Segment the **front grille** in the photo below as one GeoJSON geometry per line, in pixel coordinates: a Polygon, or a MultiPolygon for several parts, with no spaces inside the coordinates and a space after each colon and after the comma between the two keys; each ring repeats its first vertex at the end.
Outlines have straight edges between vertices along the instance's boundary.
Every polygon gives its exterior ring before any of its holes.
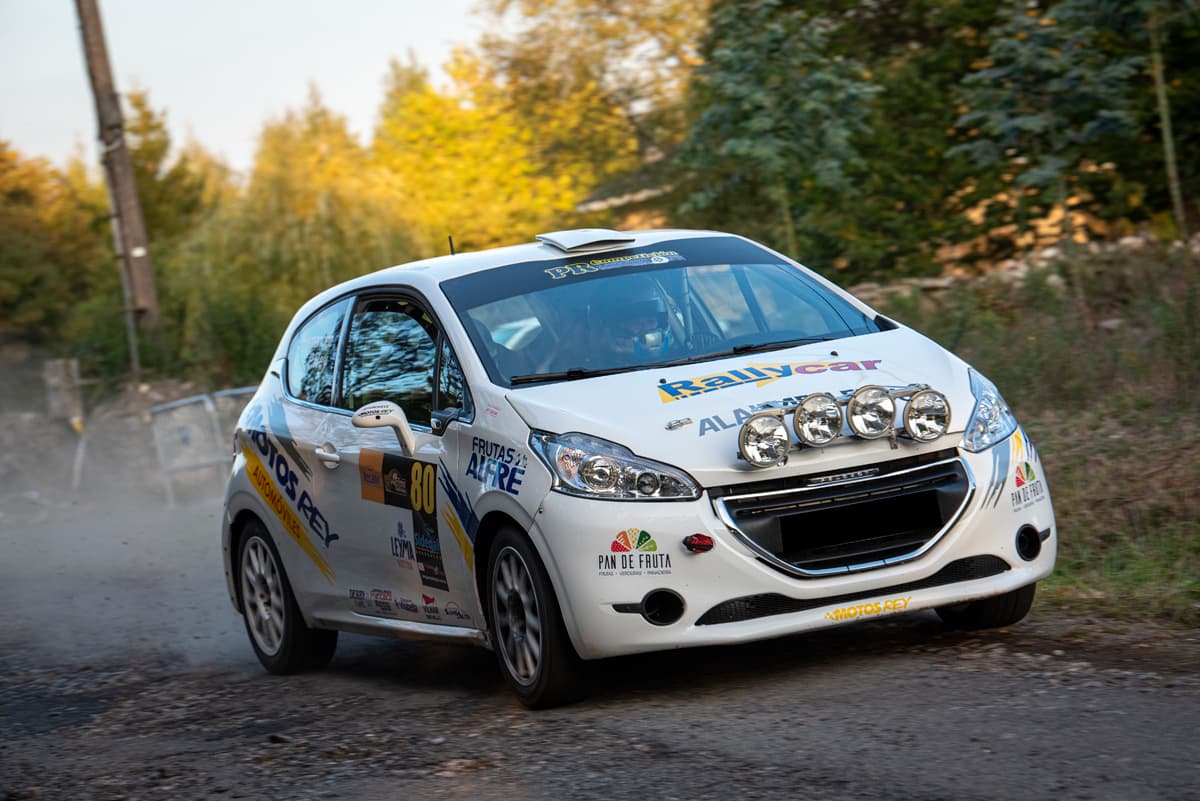
{"type": "Polygon", "coordinates": [[[907,561],[927,551],[953,524],[971,496],[974,484],[962,459],[952,458],[934,463],[898,469],[886,463],[867,467],[880,475],[830,484],[813,483],[808,476],[797,478],[791,487],[738,493],[733,487],[714,500],[714,507],[727,525],[761,556],[763,561],[790,575],[807,577],[866,570],[907,561]]]}
{"type": "Polygon", "coordinates": [[[899,594],[907,592],[993,576],[1009,570],[1010,566],[1004,560],[992,555],[982,555],[956,560],[929,577],[907,583],[867,591],[815,599],[795,599],[775,593],[747,596],[726,601],[714,606],[697,620],[696,625],[714,625],[738,622],[757,618],[803,611],[826,606],[839,606],[868,598],[899,594]]]}

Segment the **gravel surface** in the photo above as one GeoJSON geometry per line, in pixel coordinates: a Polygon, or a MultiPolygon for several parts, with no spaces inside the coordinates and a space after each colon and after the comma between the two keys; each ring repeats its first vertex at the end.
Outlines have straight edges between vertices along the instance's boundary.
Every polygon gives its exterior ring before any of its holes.
{"type": "Polygon", "coordinates": [[[325,671],[287,678],[270,677],[258,666],[226,596],[219,559],[218,501],[209,500],[169,510],[149,501],[117,510],[85,503],[54,520],[0,528],[0,801],[15,799],[504,799],[1013,799],[1200,799],[1200,635],[1195,631],[1072,617],[1036,605],[1031,620],[1007,630],[972,635],[948,631],[928,612],[743,647],[679,651],[588,664],[588,696],[570,707],[530,714],[516,703],[498,677],[493,655],[484,650],[343,635],[336,659],[325,671]]]}

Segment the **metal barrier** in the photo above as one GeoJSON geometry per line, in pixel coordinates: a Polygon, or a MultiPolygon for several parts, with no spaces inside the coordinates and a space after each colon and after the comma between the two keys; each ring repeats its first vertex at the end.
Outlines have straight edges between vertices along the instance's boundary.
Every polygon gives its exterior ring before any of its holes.
{"type": "Polygon", "coordinates": [[[178,474],[213,468],[227,469],[232,459],[232,440],[238,416],[257,387],[244,387],[188,397],[150,408],[151,424],[159,467],[164,480],[168,504],[174,506],[175,498],[174,482],[178,474]]]}

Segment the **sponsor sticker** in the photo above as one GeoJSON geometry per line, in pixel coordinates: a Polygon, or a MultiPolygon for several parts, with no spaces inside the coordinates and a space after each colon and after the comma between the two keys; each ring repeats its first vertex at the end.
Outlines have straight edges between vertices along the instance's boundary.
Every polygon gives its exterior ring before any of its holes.
{"type": "Polygon", "coordinates": [[[372,589],[370,595],[375,611],[386,614],[393,612],[393,597],[391,591],[379,589],[372,589]]]}
{"type": "Polygon", "coordinates": [[[445,604],[442,610],[446,617],[464,621],[471,621],[471,616],[462,609],[456,602],[451,601],[445,604]]]}
{"type": "Polygon", "coordinates": [[[656,541],[647,531],[634,527],[619,533],[610,544],[608,553],[602,553],[597,555],[597,570],[599,576],[623,576],[670,575],[672,571],[671,558],[669,554],[659,552],[656,541]]]}
{"type": "Polygon", "coordinates": [[[472,437],[472,448],[465,475],[480,482],[485,489],[498,489],[512,495],[518,495],[526,471],[528,456],[516,449],[478,437],[472,437]]]}
{"type": "Polygon", "coordinates": [[[880,601],[867,602],[843,607],[826,612],[824,616],[828,620],[837,622],[846,621],[889,613],[904,611],[911,601],[911,596],[900,598],[893,598],[880,601]]]}
{"type": "Polygon", "coordinates": [[[360,610],[367,610],[368,606],[366,590],[352,588],[348,590],[349,598],[353,607],[360,610]]]}
{"type": "Polygon", "coordinates": [[[1046,493],[1044,481],[1036,475],[1033,465],[1027,461],[1017,465],[1014,477],[1014,489],[1010,491],[1010,500],[1013,511],[1030,508],[1035,504],[1045,499],[1046,493]]]}
{"type": "MultiPolygon", "coordinates": [[[[449,589],[438,535],[436,494],[437,480],[437,465],[378,451],[362,449],[359,464],[361,496],[364,500],[410,510],[412,515],[412,541],[422,586],[445,591],[449,589]]],[[[393,555],[401,558],[394,550],[393,555]]]]}
{"type": "Polygon", "coordinates": [[[421,608],[426,618],[432,620],[441,620],[441,615],[435,597],[422,593],[422,604],[421,608]]]}
{"type": "Polygon", "coordinates": [[[277,472],[268,470],[251,447],[243,446],[243,452],[246,462],[248,477],[265,504],[277,517],[285,530],[331,584],[334,577],[334,571],[315,546],[307,533],[303,524],[276,483],[277,472]]]}
{"type": "Polygon", "coordinates": [[[615,269],[683,261],[684,257],[674,250],[663,250],[606,258],[598,258],[543,270],[553,280],[559,280],[570,277],[615,269]]]}
{"type": "Polygon", "coordinates": [[[760,388],[780,379],[796,376],[814,375],[829,372],[876,371],[882,359],[855,361],[823,361],[759,364],[753,364],[717,373],[658,384],[657,388],[662,402],[667,403],[746,384],[754,384],[760,388]]]}
{"type": "MultiPolygon", "coordinates": [[[[255,464],[263,469],[274,481],[290,501],[294,502],[296,510],[307,522],[310,530],[320,539],[326,548],[340,537],[332,531],[329,524],[304,485],[307,481],[302,481],[293,466],[296,460],[289,461],[284,452],[294,452],[294,446],[289,440],[286,444],[281,440],[280,447],[276,447],[276,441],[263,430],[252,430],[249,435],[259,454],[267,460],[265,467],[260,459],[255,458],[255,464]]],[[[244,448],[245,452],[250,453],[250,448],[244,448]]]]}
{"type": "Polygon", "coordinates": [[[396,559],[397,565],[403,569],[410,570],[415,568],[416,555],[414,541],[405,528],[403,521],[397,521],[395,534],[389,538],[392,556],[396,559]]]}

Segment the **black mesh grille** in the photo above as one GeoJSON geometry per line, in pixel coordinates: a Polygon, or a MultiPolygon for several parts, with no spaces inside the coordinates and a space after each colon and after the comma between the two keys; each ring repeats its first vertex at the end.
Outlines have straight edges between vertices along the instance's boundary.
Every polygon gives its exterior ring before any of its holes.
{"type": "Polygon", "coordinates": [[[1010,569],[1009,563],[998,557],[987,554],[956,560],[932,575],[916,581],[862,592],[815,599],[797,599],[774,593],[747,596],[723,602],[710,609],[696,621],[696,625],[712,625],[737,622],[768,616],[797,612],[827,606],[835,606],[887,594],[896,594],[998,575],[1010,569]]]}
{"type": "Polygon", "coordinates": [[[715,502],[723,505],[734,526],[749,540],[773,556],[804,571],[854,570],[882,566],[889,560],[901,561],[935,538],[959,512],[969,495],[970,482],[961,460],[954,459],[883,473],[870,479],[830,485],[803,485],[782,489],[728,495],[715,502]]]}

